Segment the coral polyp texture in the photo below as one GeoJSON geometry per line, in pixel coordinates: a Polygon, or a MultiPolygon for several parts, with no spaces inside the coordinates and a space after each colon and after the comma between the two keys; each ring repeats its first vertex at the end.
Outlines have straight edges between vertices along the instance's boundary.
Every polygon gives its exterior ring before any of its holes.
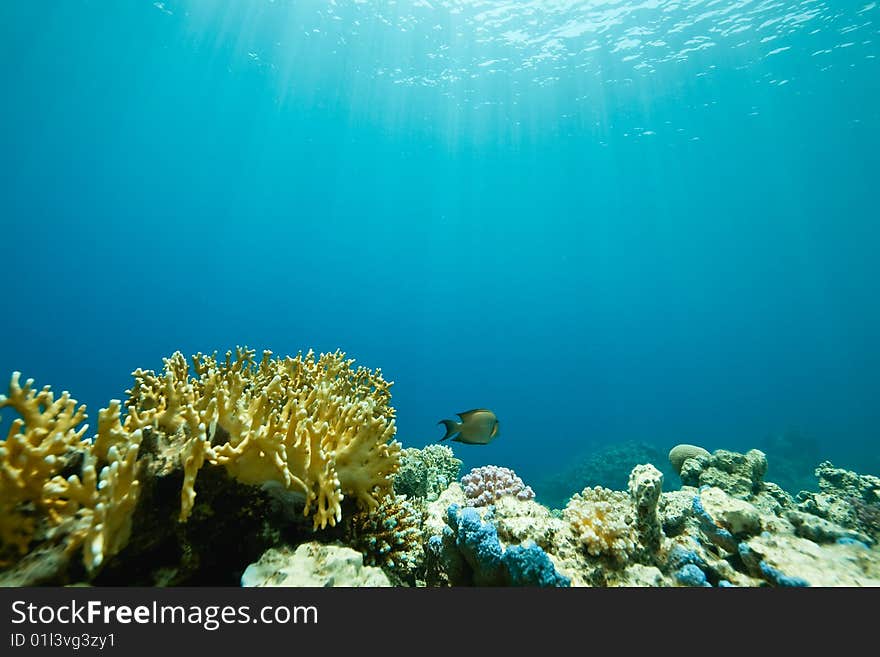
{"type": "Polygon", "coordinates": [[[181,496],[180,520],[185,522],[195,505],[197,473],[205,462],[224,466],[230,476],[244,484],[259,485],[274,482],[304,499],[303,515],[312,515],[316,529],[336,524],[342,517],[341,501],[348,495],[366,509],[377,509],[380,499],[391,492],[392,476],[399,466],[400,444],[395,441],[395,411],[390,405],[390,384],[382,378],[380,369],[374,372],[362,367],[352,368],[354,361],[338,351],[315,357],[314,353],[278,359],[266,350],[258,361],[253,350],[237,349],[235,355],[228,351],[224,362],[201,353],[192,357],[192,377],[185,357],[179,352],[166,359],[163,374],[137,369],[133,374],[135,380],[127,404],[132,422],[140,427],[150,427],[160,445],[179,449],[184,463],[184,481],[181,496]]]}
{"type": "Polygon", "coordinates": [[[629,496],[625,493],[597,486],[593,488],[588,488],[572,497],[562,515],[571,525],[574,533],[588,554],[595,557],[604,556],[620,563],[626,562],[637,546],[637,537],[634,517],[629,496]]]}
{"type": "Polygon", "coordinates": [[[362,511],[354,515],[349,523],[347,541],[360,551],[364,556],[364,563],[369,566],[381,566],[395,573],[399,579],[412,581],[415,571],[421,566],[424,559],[421,528],[423,512],[415,502],[407,500],[405,496],[388,497],[377,509],[370,511],[362,511]]]}
{"type": "Polygon", "coordinates": [[[533,499],[535,495],[534,491],[528,486],[509,468],[490,465],[475,468],[461,478],[461,483],[464,490],[468,505],[476,507],[486,506],[505,496],[513,496],[521,500],[533,499]]]}
{"type": "Polygon", "coordinates": [[[436,500],[442,492],[453,482],[458,480],[462,461],[454,456],[453,450],[444,445],[429,445],[423,449],[407,448],[402,450],[400,468],[394,478],[394,493],[405,495],[411,498],[421,498],[430,502],[436,500]]]}

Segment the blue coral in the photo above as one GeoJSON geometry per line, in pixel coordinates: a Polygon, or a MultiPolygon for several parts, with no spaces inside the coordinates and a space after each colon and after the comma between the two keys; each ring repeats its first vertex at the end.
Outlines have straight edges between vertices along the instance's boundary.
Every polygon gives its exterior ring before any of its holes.
{"type": "Polygon", "coordinates": [[[498,584],[503,578],[502,555],[503,551],[494,525],[482,522],[478,512],[469,506],[461,510],[457,504],[451,504],[447,510],[447,522],[454,533],[456,545],[464,558],[473,571],[475,582],[484,585],[498,584]]]}
{"type": "Polygon", "coordinates": [[[786,575],[774,567],[767,564],[757,552],[746,542],[739,542],[729,531],[717,526],[711,516],[704,508],[698,494],[693,498],[692,509],[698,519],[703,532],[712,543],[725,550],[739,555],[743,562],[752,574],[760,577],[772,585],[780,587],[803,587],[810,586],[809,582],[803,578],[786,575]]]}
{"type": "Polygon", "coordinates": [[[810,583],[805,579],[798,577],[786,575],[762,559],[760,554],[743,541],[738,547],[738,552],[742,560],[745,564],[755,575],[759,576],[772,585],[780,587],[809,587],[810,583]]]}
{"type": "Polygon", "coordinates": [[[679,570],[683,565],[692,564],[696,566],[701,570],[706,570],[708,566],[704,559],[693,550],[687,549],[679,545],[675,545],[669,553],[667,560],[667,564],[670,570],[679,570]]]}
{"type": "Polygon", "coordinates": [[[771,566],[762,560],[759,565],[760,571],[764,579],[778,587],[809,587],[810,583],[805,579],[798,577],[785,575],[777,569],[771,566]]]}
{"type": "Polygon", "coordinates": [[[692,504],[692,509],[700,524],[700,527],[708,539],[717,546],[729,552],[736,552],[738,547],[738,542],[729,531],[718,526],[712,517],[704,508],[698,494],[694,498],[692,504]]]}
{"type": "Polygon", "coordinates": [[[530,541],[522,545],[509,546],[503,553],[502,560],[507,569],[509,579],[512,586],[563,587],[570,587],[570,580],[557,572],[552,562],[546,552],[533,542],[530,541]]]}
{"type": "Polygon", "coordinates": [[[680,585],[694,587],[711,587],[704,572],[696,565],[688,562],[675,571],[674,576],[680,585]]]}
{"type": "MultiPolygon", "coordinates": [[[[479,586],[503,585],[524,586],[569,586],[569,580],[557,572],[547,554],[536,544],[529,542],[522,546],[511,546],[504,550],[499,540],[495,526],[482,520],[475,508],[467,507],[462,509],[455,503],[447,508],[446,521],[448,525],[446,535],[453,542],[461,556],[472,571],[472,583],[479,586]]],[[[456,560],[446,559],[450,565],[456,560]]]]}

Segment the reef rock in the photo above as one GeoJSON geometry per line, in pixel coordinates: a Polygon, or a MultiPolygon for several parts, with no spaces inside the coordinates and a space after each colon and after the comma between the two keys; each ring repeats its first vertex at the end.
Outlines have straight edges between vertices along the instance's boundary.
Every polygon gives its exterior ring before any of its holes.
{"type": "Polygon", "coordinates": [[[870,537],[874,541],[880,540],[880,477],[858,473],[834,467],[832,463],[825,461],[814,471],[819,480],[819,492],[802,491],[798,496],[798,510],[818,516],[843,527],[854,530],[870,537]]]}
{"type": "Polygon", "coordinates": [[[299,545],[295,551],[288,547],[271,548],[259,560],[246,568],[240,580],[243,587],[388,587],[392,584],[381,568],[363,565],[363,555],[348,547],[310,542],[299,545]]]}
{"type": "Polygon", "coordinates": [[[629,477],[628,488],[635,515],[635,527],[640,547],[644,554],[656,553],[660,548],[663,534],[661,521],[657,511],[660,497],[662,492],[663,474],[651,464],[642,464],[634,467],[629,477]]]}
{"type": "Polygon", "coordinates": [[[763,567],[763,574],[772,573],[778,586],[780,575],[791,580],[796,578],[801,585],[832,587],[880,586],[880,553],[858,543],[837,543],[822,545],[798,536],[763,533],[759,536],[751,539],[747,543],[749,550],[757,554],[763,567]]]}
{"type": "Polygon", "coordinates": [[[629,565],[625,568],[610,575],[604,585],[611,587],[661,587],[670,586],[670,582],[657,567],[637,563],[629,565]]]}
{"type": "Polygon", "coordinates": [[[703,506],[717,524],[723,527],[735,535],[742,534],[750,535],[758,533],[761,528],[761,521],[759,512],[753,505],[745,501],[730,496],[718,487],[710,487],[699,492],[703,506]]]}
{"type": "Polygon", "coordinates": [[[748,499],[763,490],[763,478],[767,470],[767,461],[763,452],[753,449],[745,454],[724,450],[717,450],[708,457],[689,458],[683,463],[680,475],[684,485],[699,487],[707,486],[720,488],[731,496],[743,499],[748,499]]]}

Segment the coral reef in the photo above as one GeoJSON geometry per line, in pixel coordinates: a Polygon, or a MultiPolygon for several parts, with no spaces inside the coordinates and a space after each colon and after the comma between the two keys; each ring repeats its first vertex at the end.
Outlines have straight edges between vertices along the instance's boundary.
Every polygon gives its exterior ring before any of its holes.
{"type": "Polygon", "coordinates": [[[824,518],[841,526],[859,531],[877,540],[880,530],[880,477],[857,473],[833,466],[832,462],[824,461],[816,468],[815,475],[818,479],[819,492],[802,491],[797,497],[799,510],[824,518]]]}
{"type": "Polygon", "coordinates": [[[467,474],[462,477],[461,482],[468,505],[477,507],[491,505],[497,500],[505,496],[513,496],[521,500],[533,499],[535,495],[531,487],[525,485],[521,478],[517,476],[513,470],[503,467],[489,465],[473,469],[467,474]]]}
{"type": "Polygon", "coordinates": [[[684,461],[680,475],[683,485],[687,487],[712,487],[719,488],[732,497],[750,502],[760,511],[778,515],[783,509],[794,507],[794,501],[783,489],[773,482],[764,481],[768,466],[765,454],[759,450],[753,449],[744,454],[720,449],[707,456],[698,456],[684,461]]]}
{"type": "Polygon", "coordinates": [[[415,584],[415,576],[424,563],[424,551],[422,543],[422,508],[402,495],[387,498],[377,509],[370,511],[362,511],[352,516],[348,524],[346,542],[363,554],[365,563],[370,566],[380,566],[394,573],[398,579],[411,584],[415,584]]]}
{"type": "Polygon", "coordinates": [[[766,480],[770,465],[765,453],[676,447],[669,462],[680,469],[681,489],[663,492],[664,473],[651,463],[631,464],[624,491],[593,485],[572,496],[562,510],[550,510],[511,470],[498,466],[477,467],[457,482],[460,462],[445,445],[404,451],[395,437],[395,413],[382,372],[358,368],[340,352],[281,359],[240,348],[224,359],[197,354],[190,365],[179,352],[166,360],[162,374],[137,369],[126,402],[115,400],[99,411],[95,433],[89,435],[85,410],[66,392],[57,395],[14,373],[0,409],[15,415],[0,447],[0,585],[78,584],[113,585],[241,584],[248,586],[773,586],[880,586],[880,477],[844,470],[824,461],[815,469],[819,491],[800,491],[796,501],[777,483],[766,480]]]}
{"type": "Polygon", "coordinates": [[[258,561],[247,566],[241,578],[241,585],[245,587],[388,587],[392,585],[388,578],[380,568],[364,565],[362,555],[353,549],[342,546],[310,542],[301,544],[294,550],[285,546],[268,550],[258,561]]]}
{"type": "Polygon", "coordinates": [[[491,523],[483,522],[478,512],[471,507],[460,508],[454,504],[447,509],[446,520],[448,526],[443,532],[444,561],[452,585],[501,586],[504,582],[505,573],[502,561],[503,547],[498,538],[496,528],[491,523]]]}
{"type": "Polygon", "coordinates": [[[411,498],[422,498],[430,502],[436,500],[449,484],[458,480],[462,461],[454,456],[453,450],[444,445],[430,445],[422,449],[408,448],[401,450],[400,467],[394,476],[393,483],[394,492],[399,495],[405,495],[411,498]]]}

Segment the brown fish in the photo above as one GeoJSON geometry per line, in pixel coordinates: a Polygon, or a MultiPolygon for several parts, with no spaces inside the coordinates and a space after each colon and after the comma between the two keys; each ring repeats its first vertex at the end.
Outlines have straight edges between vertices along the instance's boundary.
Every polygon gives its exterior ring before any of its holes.
{"type": "Polygon", "coordinates": [[[487,409],[474,409],[457,414],[461,421],[445,419],[437,423],[445,425],[446,433],[440,441],[448,439],[468,444],[487,444],[499,436],[499,423],[494,413],[487,409]]]}

